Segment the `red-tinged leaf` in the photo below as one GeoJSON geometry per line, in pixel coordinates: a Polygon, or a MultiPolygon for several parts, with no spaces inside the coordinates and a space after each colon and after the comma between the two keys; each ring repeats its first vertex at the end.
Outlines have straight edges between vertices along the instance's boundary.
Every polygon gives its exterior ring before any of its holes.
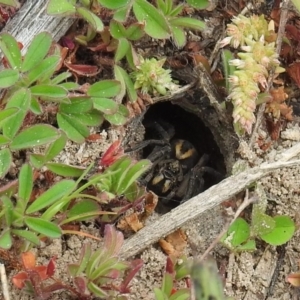
{"type": "Polygon", "coordinates": [[[41,280],[45,280],[49,278],[49,276],[47,274],[47,266],[41,265],[42,266],[37,266],[33,268],[34,271],[38,273],[41,280]]]}
{"type": "Polygon", "coordinates": [[[25,281],[28,280],[28,276],[26,272],[21,272],[17,273],[17,274],[13,276],[12,281],[14,285],[15,286],[20,289],[24,288],[25,284],[25,281]]]}
{"type": "Polygon", "coordinates": [[[52,277],[54,275],[55,271],[55,260],[56,260],[55,258],[51,258],[47,266],[46,274],[50,277],[52,277]]]}
{"type": "Polygon", "coordinates": [[[73,50],[75,48],[75,44],[73,40],[69,37],[67,36],[63,36],[60,41],[63,47],[65,47],[71,50],[73,50]]]}
{"type": "Polygon", "coordinates": [[[100,161],[100,166],[107,167],[111,165],[113,163],[124,154],[124,151],[122,147],[121,146],[121,142],[122,141],[118,140],[114,142],[103,155],[100,161]]]}
{"type": "Polygon", "coordinates": [[[300,30],[295,27],[294,25],[288,24],[285,27],[285,32],[286,36],[288,39],[292,39],[296,41],[300,41],[300,30]]]}
{"type": "Polygon", "coordinates": [[[73,281],[74,281],[74,283],[82,293],[86,293],[85,292],[87,288],[87,284],[86,280],[82,277],[75,277],[73,281]]]}
{"type": "Polygon", "coordinates": [[[130,290],[128,286],[131,281],[133,278],[142,267],[144,263],[143,260],[139,259],[137,259],[130,262],[130,264],[129,269],[124,280],[121,284],[119,288],[120,293],[130,293],[130,290]]]}
{"type": "Polygon", "coordinates": [[[122,233],[122,232],[116,230],[114,226],[112,225],[105,225],[104,234],[104,246],[110,254],[111,256],[116,255],[118,254],[122,246],[124,241],[124,237],[122,233]]]}
{"type": "Polygon", "coordinates": [[[100,73],[102,69],[96,66],[92,65],[87,65],[75,64],[69,63],[65,61],[64,64],[69,70],[75,73],[80,76],[84,76],[91,77],[96,75],[100,73]]]}
{"type": "Polygon", "coordinates": [[[300,86],[300,62],[296,62],[292,64],[287,68],[287,72],[289,75],[294,81],[299,88],[300,86]]]}
{"type": "Polygon", "coordinates": [[[29,269],[29,270],[34,268],[36,264],[35,254],[29,251],[30,252],[25,252],[21,254],[21,258],[23,265],[25,269],[29,269]]]}
{"type": "Polygon", "coordinates": [[[171,258],[169,256],[167,257],[166,268],[166,272],[170,274],[175,274],[175,269],[174,264],[171,258]]]}
{"type": "Polygon", "coordinates": [[[287,283],[288,282],[295,287],[300,287],[300,273],[293,273],[295,274],[290,274],[288,275],[286,281],[287,279],[287,283]]]}

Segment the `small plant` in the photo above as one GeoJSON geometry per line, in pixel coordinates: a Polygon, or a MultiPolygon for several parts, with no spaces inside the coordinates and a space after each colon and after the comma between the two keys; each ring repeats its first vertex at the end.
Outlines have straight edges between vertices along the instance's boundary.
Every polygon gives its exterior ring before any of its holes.
{"type": "MultiPolygon", "coordinates": [[[[141,39],[146,32],[151,38],[162,39],[166,39],[172,37],[178,47],[183,47],[186,42],[186,36],[183,28],[189,28],[197,30],[203,30],[205,23],[199,20],[186,17],[179,17],[183,10],[184,5],[182,4],[175,6],[172,0],[161,0],[156,2],[157,7],[144,0],[136,0],[132,1],[124,0],[113,2],[105,0],[91,1],[66,1],[50,0],[47,9],[48,13],[54,15],[78,15],[85,19],[90,25],[85,36],[81,35],[74,38],[79,43],[85,45],[95,37],[96,32],[99,32],[103,41],[94,48],[101,50],[105,49],[109,52],[115,52],[114,57],[115,64],[114,69],[115,78],[121,82],[121,90],[116,99],[121,102],[126,93],[130,101],[137,101],[136,87],[141,87],[144,93],[147,90],[151,91],[154,86],[154,91],[159,90],[158,94],[165,94],[166,90],[175,88],[175,84],[171,85],[172,81],[166,71],[162,72],[161,76],[166,75],[166,81],[162,83],[158,82],[150,84],[141,85],[145,79],[135,83],[135,88],[129,75],[121,66],[117,65],[119,61],[125,57],[131,69],[136,70],[137,58],[132,42],[141,39]],[[101,19],[101,15],[104,8],[113,11],[113,16],[109,24],[109,29],[103,26],[101,19]],[[131,10],[138,22],[129,21],[129,25],[123,25],[127,20],[131,10]]],[[[204,9],[209,3],[205,0],[198,0],[196,1],[188,1],[189,6],[199,9],[204,9]]],[[[140,58],[139,67],[146,63],[140,58]]],[[[155,69],[155,61],[149,64],[155,69]]],[[[163,65],[164,60],[161,60],[157,63],[163,65]]],[[[156,77],[151,80],[154,82],[156,77]]]]}
{"type": "Polygon", "coordinates": [[[18,8],[20,7],[20,3],[16,0],[0,0],[0,4],[15,7],[13,8],[18,8]]]}
{"type": "Polygon", "coordinates": [[[84,93],[78,84],[64,81],[72,75],[67,71],[54,76],[61,59],[58,47],[51,51],[52,38],[48,33],[42,32],[35,37],[23,59],[17,41],[7,33],[0,34],[0,48],[4,54],[4,62],[6,69],[0,71],[0,88],[5,89],[2,101],[6,104],[5,109],[0,112],[0,145],[4,147],[0,151],[0,158],[2,162],[0,169],[0,177],[4,176],[8,171],[12,161],[12,151],[42,146],[51,144],[44,155],[31,155],[31,161],[36,168],[40,168],[62,150],[66,141],[63,133],[50,125],[40,124],[29,127],[32,122],[33,116],[42,114],[45,109],[49,109],[55,114],[60,129],[66,133],[67,137],[75,142],[82,143],[89,134],[89,126],[100,126],[104,119],[115,125],[121,125],[125,123],[130,113],[124,105],[118,103],[111,98],[116,97],[121,91],[121,83],[115,80],[105,80],[97,82],[87,87],[84,93]],[[44,101],[54,103],[51,107],[43,108],[44,101]]]}
{"type": "Polygon", "coordinates": [[[99,297],[109,299],[114,295],[114,299],[124,299],[118,295],[130,293],[129,283],[143,265],[143,262],[139,259],[129,262],[121,262],[118,257],[124,238],[121,232],[116,231],[113,226],[106,225],[104,235],[104,243],[102,248],[93,252],[89,244],[85,244],[82,249],[81,255],[78,264],[70,264],[68,267],[68,274],[72,279],[73,285],[54,279],[55,269],[55,260],[53,257],[46,266],[36,266],[35,257],[33,253],[29,252],[22,253],[21,257],[24,270],[15,275],[12,280],[14,285],[18,288],[23,290],[27,294],[43,299],[48,299],[54,291],[63,289],[69,291],[72,295],[78,297],[75,299],[87,300],[99,297]],[[54,282],[49,284],[49,279],[54,282]]]}
{"type": "Polygon", "coordinates": [[[211,299],[220,300],[234,300],[231,298],[229,298],[224,295],[224,290],[222,281],[220,275],[219,275],[217,266],[215,260],[209,259],[201,263],[197,262],[194,262],[191,268],[190,274],[193,285],[194,292],[196,300],[207,300],[211,299]]]}
{"type": "Polygon", "coordinates": [[[256,239],[258,237],[268,243],[268,244],[277,246],[285,243],[290,240],[294,233],[295,229],[295,225],[291,218],[287,216],[279,216],[271,217],[265,213],[267,206],[267,199],[263,188],[258,184],[256,188],[256,192],[259,198],[259,202],[253,204],[251,220],[251,226],[242,218],[237,218],[229,228],[227,232],[220,241],[226,247],[233,251],[252,251],[256,249],[255,237],[256,239]]]}
{"type": "MultiPolygon", "coordinates": [[[[233,102],[233,114],[235,129],[238,134],[242,134],[246,132],[250,135],[255,119],[254,112],[259,101],[263,101],[259,97],[260,91],[266,89],[270,70],[274,70],[276,75],[284,71],[280,66],[275,46],[275,35],[272,26],[268,25],[263,16],[250,16],[249,18],[241,15],[233,19],[232,24],[227,24],[227,37],[221,42],[221,46],[225,46],[229,44],[236,48],[240,47],[244,52],[237,53],[238,59],[229,59],[229,64],[237,68],[229,76],[228,80],[230,85],[228,98],[233,102]]],[[[228,63],[225,61],[225,65],[228,63]]]]}
{"type": "MultiPolygon", "coordinates": [[[[67,233],[62,228],[67,223],[86,220],[91,220],[101,215],[117,214],[101,211],[98,203],[103,203],[122,195],[123,199],[130,203],[140,197],[145,193],[145,189],[139,187],[136,181],[150,166],[150,161],[144,160],[135,163],[127,156],[123,156],[118,159],[103,171],[91,176],[85,184],[80,185],[81,180],[87,175],[92,166],[85,170],[81,168],[55,163],[47,163],[46,166],[54,172],[62,176],[69,177],[79,177],[76,181],[68,179],[62,180],[56,183],[45,192],[40,195],[35,199],[32,199],[32,192],[34,180],[34,176],[32,168],[27,164],[23,165],[20,172],[15,202],[12,196],[16,191],[7,190],[7,193],[2,195],[0,199],[0,218],[2,226],[2,231],[0,235],[0,248],[9,249],[12,245],[15,236],[35,245],[40,245],[40,237],[59,238],[63,233],[67,233]],[[97,192],[101,193],[102,198],[84,193],[85,190],[90,187],[95,187],[97,192]]],[[[106,154],[106,161],[108,162],[108,156],[111,154],[106,154]]],[[[27,248],[26,243],[22,247],[27,248]]],[[[67,231],[69,233],[79,233],[67,231]]]]}
{"type": "Polygon", "coordinates": [[[163,276],[162,287],[160,288],[155,288],[154,291],[156,300],[164,300],[168,299],[173,300],[181,300],[190,299],[190,288],[182,288],[177,290],[174,284],[176,281],[188,276],[189,275],[189,271],[185,262],[180,265],[175,266],[173,262],[169,256],[167,259],[165,275],[163,276]]]}
{"type": "Polygon", "coordinates": [[[171,70],[167,70],[162,68],[162,67],[166,59],[156,60],[155,58],[147,59],[140,57],[140,63],[136,67],[137,70],[132,73],[131,75],[135,82],[134,87],[136,89],[141,89],[141,92],[145,94],[147,93],[155,95],[160,95],[158,94],[164,95],[169,91],[173,91],[178,90],[179,86],[173,82],[170,74],[171,70]]]}

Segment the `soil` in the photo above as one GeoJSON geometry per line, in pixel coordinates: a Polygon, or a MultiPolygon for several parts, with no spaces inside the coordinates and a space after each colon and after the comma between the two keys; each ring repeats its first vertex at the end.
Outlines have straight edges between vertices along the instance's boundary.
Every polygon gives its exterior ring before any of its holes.
{"type": "MultiPolygon", "coordinates": [[[[292,239],[284,245],[276,247],[268,245],[261,241],[257,241],[257,250],[251,252],[233,253],[218,244],[214,248],[210,253],[217,261],[223,280],[226,294],[236,300],[278,300],[300,299],[300,290],[292,287],[286,280],[287,274],[299,271],[300,249],[300,233],[297,229],[292,239]]],[[[294,220],[298,229],[300,222],[299,208],[300,204],[300,166],[280,169],[258,181],[263,187],[268,199],[268,215],[288,215],[294,220]]],[[[257,136],[261,137],[268,147],[264,148],[255,141],[253,148],[249,146],[249,139],[240,139],[236,159],[242,160],[252,167],[260,165],[264,162],[274,162],[283,151],[299,143],[300,139],[299,117],[297,113],[299,99],[295,97],[291,100],[295,108],[294,121],[284,123],[278,139],[272,141],[264,121],[257,132],[257,136]]],[[[69,142],[63,152],[57,157],[56,161],[74,165],[88,166],[92,161],[97,161],[114,141],[121,140],[125,141],[129,144],[137,143],[145,138],[145,129],[142,124],[138,123],[133,134],[129,127],[118,127],[92,128],[90,133],[99,133],[101,137],[99,141],[91,142],[87,141],[81,145],[69,142]]],[[[186,224],[182,228],[187,237],[187,246],[183,253],[189,257],[199,258],[214,241],[227,223],[232,207],[218,206],[186,224]]],[[[160,287],[166,263],[166,255],[157,243],[136,256],[144,261],[144,266],[131,283],[131,294],[126,297],[133,300],[154,299],[153,287],[160,287]]],[[[90,242],[93,249],[101,248],[101,242],[72,235],[44,243],[42,247],[34,250],[38,259],[37,264],[46,264],[52,256],[56,256],[56,268],[55,277],[64,280],[68,278],[66,271],[68,264],[77,262],[84,243],[90,242]]],[[[233,8],[237,6],[234,1],[228,1],[226,10],[219,2],[218,9],[203,12],[200,18],[207,18],[208,29],[202,33],[201,41],[210,40],[215,43],[214,33],[223,34],[222,20],[228,21],[231,15],[240,13],[233,8]]],[[[81,225],[80,230],[100,238],[100,229],[92,223],[81,225]]],[[[11,299],[31,300],[32,298],[10,285],[11,299]]],[[[155,45],[159,52],[168,54],[174,52],[171,42],[163,45],[155,45]]],[[[50,299],[73,300],[67,292],[53,294],[50,299]]],[[[226,173],[226,160],[220,161],[220,152],[216,151],[218,165],[222,164],[221,169],[226,173]]],[[[161,213],[155,212],[146,221],[146,226],[159,218],[161,213]]],[[[196,131],[189,132],[189,126],[188,122],[183,126],[187,136],[196,135],[196,131]]],[[[208,46],[206,50],[201,49],[202,53],[210,57],[214,47],[208,46]]],[[[171,120],[169,107],[165,113],[161,113],[160,118],[171,120]]],[[[267,6],[256,6],[256,13],[266,13],[267,6]]],[[[198,41],[194,34],[189,33],[189,45],[198,41]]],[[[244,192],[236,196],[235,203],[242,203],[244,192]]],[[[293,93],[298,89],[287,79],[293,93]]],[[[8,275],[9,283],[16,272],[10,271],[8,275]]],[[[218,147],[217,143],[210,142],[209,148],[218,147]]],[[[153,114],[149,117],[146,112],[146,118],[153,118],[153,114]]],[[[180,55],[189,50],[183,49],[180,55]]],[[[244,212],[249,215],[249,208],[244,212]]],[[[206,135],[206,139],[214,139],[206,135]]]]}

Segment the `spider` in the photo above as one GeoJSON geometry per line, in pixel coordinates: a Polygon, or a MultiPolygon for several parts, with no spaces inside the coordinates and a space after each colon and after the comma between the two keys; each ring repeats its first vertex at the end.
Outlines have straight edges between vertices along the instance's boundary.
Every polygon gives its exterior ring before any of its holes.
{"type": "Polygon", "coordinates": [[[127,149],[125,152],[137,151],[149,147],[152,149],[146,158],[152,162],[152,166],[149,172],[141,179],[141,183],[147,186],[147,188],[159,196],[160,200],[165,204],[173,201],[182,203],[194,196],[204,191],[205,185],[204,175],[209,174],[219,181],[224,178],[221,174],[207,165],[210,158],[208,154],[203,154],[201,157],[193,144],[187,140],[174,138],[175,134],[175,129],[171,124],[164,122],[157,122],[155,121],[145,127],[158,133],[159,139],[148,139],[135,146],[131,149],[127,149]]]}

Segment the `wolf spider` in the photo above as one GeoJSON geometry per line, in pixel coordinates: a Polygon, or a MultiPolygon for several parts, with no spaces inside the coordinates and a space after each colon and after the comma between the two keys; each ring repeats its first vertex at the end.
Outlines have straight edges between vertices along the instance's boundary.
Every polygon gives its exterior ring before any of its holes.
{"type": "Polygon", "coordinates": [[[148,139],[135,146],[131,149],[127,149],[126,152],[138,151],[152,145],[152,150],[146,158],[152,162],[152,166],[149,172],[141,179],[141,183],[145,185],[150,190],[157,194],[162,202],[166,204],[173,201],[182,203],[194,196],[204,191],[205,185],[204,174],[210,174],[216,180],[220,181],[223,177],[219,172],[208,166],[206,166],[210,158],[208,154],[199,155],[197,150],[192,143],[187,140],[174,138],[175,134],[175,128],[170,124],[165,122],[161,123],[155,121],[146,127],[156,131],[161,139],[148,139]]]}

